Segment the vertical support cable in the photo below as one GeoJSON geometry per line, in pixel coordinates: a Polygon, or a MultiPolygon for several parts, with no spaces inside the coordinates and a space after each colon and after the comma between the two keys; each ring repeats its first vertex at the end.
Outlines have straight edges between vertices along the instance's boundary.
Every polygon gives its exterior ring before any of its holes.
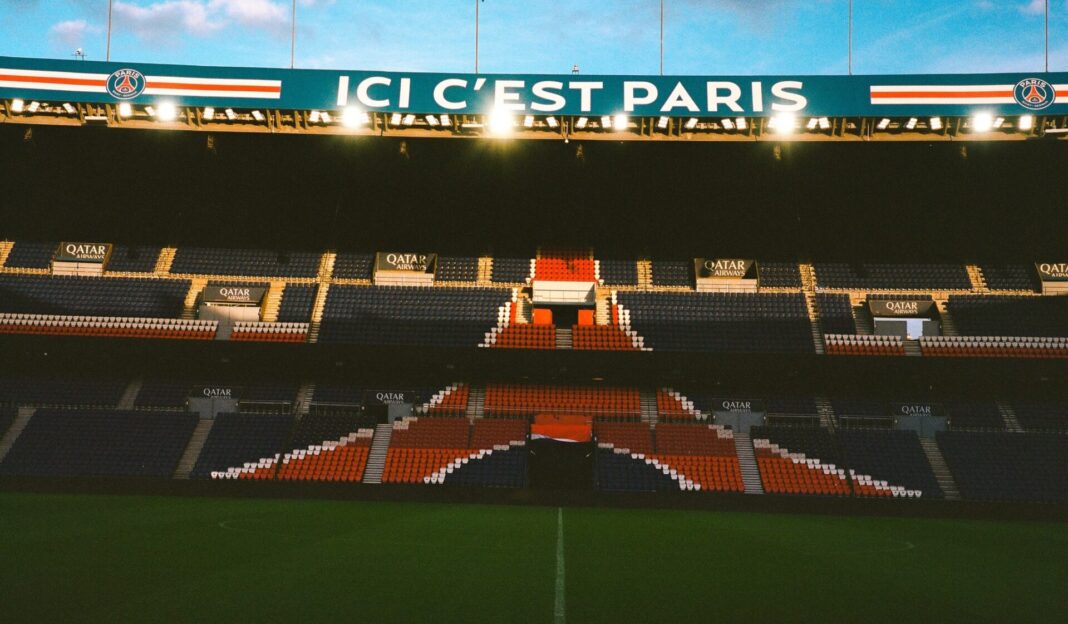
{"type": "Polygon", "coordinates": [[[295,66],[295,42],[296,20],[296,0],[293,0],[292,4],[291,23],[291,60],[290,67],[292,70],[295,66]]]}
{"type": "Polygon", "coordinates": [[[106,61],[110,61],[110,54],[112,31],[112,18],[113,0],[109,0],[108,5],[107,39],[106,46],[106,61]]]}
{"type": "Polygon", "coordinates": [[[475,16],[475,73],[479,73],[479,27],[480,9],[479,5],[482,0],[475,0],[476,9],[475,16]]]}
{"type": "Polygon", "coordinates": [[[852,41],[853,19],[853,1],[849,0],[848,23],[848,74],[852,76],[852,41]]]}
{"type": "Polygon", "coordinates": [[[659,34],[660,54],[660,75],[664,76],[664,0],[660,0],[660,30],[659,34]]]}

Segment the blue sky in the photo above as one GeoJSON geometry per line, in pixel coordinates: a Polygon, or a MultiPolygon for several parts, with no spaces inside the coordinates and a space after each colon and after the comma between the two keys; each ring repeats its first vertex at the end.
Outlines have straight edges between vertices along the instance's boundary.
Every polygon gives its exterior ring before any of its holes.
{"type": "MultiPolygon", "coordinates": [[[[1043,69],[1043,0],[854,0],[854,73],[1035,72],[1043,69]]],[[[847,70],[848,0],[665,0],[665,74],[844,74],[847,70]]],[[[480,5],[480,71],[508,73],[566,73],[576,63],[584,74],[656,74],[659,70],[659,0],[487,0],[480,5]]],[[[297,0],[297,67],[458,72],[474,70],[474,0],[297,0]]],[[[112,60],[242,66],[288,66],[291,0],[115,0],[112,60]]],[[[80,46],[92,60],[104,60],[108,0],[0,0],[0,55],[67,58],[80,46]]],[[[1068,72],[1068,0],[1050,0],[1050,70],[1068,72]]]]}

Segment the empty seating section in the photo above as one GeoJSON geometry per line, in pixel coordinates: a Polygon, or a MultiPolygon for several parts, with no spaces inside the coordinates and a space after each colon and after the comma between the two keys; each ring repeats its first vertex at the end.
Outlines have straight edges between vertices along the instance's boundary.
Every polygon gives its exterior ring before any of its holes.
{"type": "Polygon", "coordinates": [[[172,475],[196,425],[196,415],[180,413],[151,413],[97,410],[73,411],[39,408],[33,415],[0,466],[0,475],[72,477],[76,476],[147,477],[165,478],[172,475]]]}
{"type": "Polygon", "coordinates": [[[889,419],[889,410],[886,402],[876,400],[858,399],[850,399],[836,398],[831,401],[832,408],[838,418],[889,419]]]}
{"type": "MultiPolygon", "coordinates": [[[[293,427],[293,416],[286,414],[254,413],[225,413],[218,415],[191,474],[195,478],[222,478],[235,473],[237,469],[264,459],[275,459],[282,451],[293,427]]],[[[269,473],[258,475],[258,478],[271,478],[269,473]]]]}
{"type": "Polygon", "coordinates": [[[0,313],[0,333],[138,338],[197,340],[213,340],[219,323],[215,321],[107,316],[85,316],[0,313]]]}
{"type": "Polygon", "coordinates": [[[959,401],[946,403],[945,407],[949,421],[950,428],[954,430],[1003,430],[1005,426],[1004,420],[996,403],[989,401],[985,402],[977,401],[959,401]]]}
{"type": "Polygon", "coordinates": [[[624,326],[637,332],[644,340],[645,348],[668,351],[751,352],[783,352],[808,353],[814,350],[808,313],[803,295],[799,293],[653,293],[619,292],[617,301],[625,307],[624,326]]]}
{"type": "Polygon", "coordinates": [[[1068,358],[1068,338],[1062,337],[984,336],[922,336],[919,341],[922,355],[936,357],[978,357],[1001,358],[1051,359],[1061,359],[1068,358]]]}
{"type": "Polygon", "coordinates": [[[529,431],[529,425],[525,420],[511,419],[478,418],[474,420],[471,433],[471,449],[489,449],[499,445],[507,445],[513,442],[521,442],[526,441],[529,431]]]}
{"type": "Polygon", "coordinates": [[[784,494],[811,494],[841,496],[849,496],[851,489],[832,436],[825,430],[817,428],[795,428],[753,427],[750,432],[764,490],[769,493],[784,494]]]}
{"type": "Polygon", "coordinates": [[[1013,433],[950,431],[936,434],[938,444],[962,496],[971,500],[1026,501],[1068,503],[1068,435],[1057,435],[1033,433],[1013,433]]]}
{"type": "Polygon", "coordinates": [[[162,248],[158,246],[137,246],[115,245],[105,269],[110,272],[142,272],[149,273],[154,271],[162,248]]]}
{"type": "Polygon", "coordinates": [[[556,349],[556,325],[513,324],[503,329],[496,336],[496,340],[490,347],[497,348],[544,349],[556,349]]]}
{"type": "Polygon", "coordinates": [[[360,428],[362,419],[359,415],[335,414],[307,414],[299,421],[288,446],[292,449],[284,455],[279,463],[276,478],[287,481],[326,481],[359,482],[362,478],[373,436],[373,428],[360,428]]]}
{"type": "Polygon", "coordinates": [[[440,416],[466,416],[470,390],[467,385],[459,384],[452,384],[433,395],[427,405],[427,413],[440,416]]]}
{"type": "MultiPolygon", "coordinates": [[[[942,493],[915,431],[864,429],[842,429],[837,434],[854,481],[859,481],[862,476],[877,480],[885,481],[888,485],[918,492],[924,497],[940,498],[942,493]]],[[[891,491],[881,487],[874,490],[870,488],[855,488],[855,496],[886,496],[891,491]]]]}
{"type": "Polygon", "coordinates": [[[482,342],[487,331],[497,324],[500,309],[513,296],[508,289],[427,287],[381,287],[333,285],[329,291],[320,328],[319,341],[324,342],[391,346],[396,345],[450,347],[473,347],[482,342]]]}
{"type": "Polygon", "coordinates": [[[601,259],[599,262],[599,276],[604,285],[611,286],[638,286],[638,275],[637,262],[634,260],[625,260],[601,259]]]}
{"type": "Polygon", "coordinates": [[[467,456],[474,451],[470,445],[470,427],[467,418],[407,418],[394,423],[382,479],[382,483],[423,483],[424,479],[455,459],[467,456]]]}
{"type": "Polygon", "coordinates": [[[278,313],[277,322],[310,322],[313,308],[318,289],[318,285],[294,284],[287,284],[284,290],[278,313]]]}
{"type": "Polygon", "coordinates": [[[666,388],[658,388],[656,396],[658,416],[660,420],[667,421],[694,421],[697,417],[698,410],[696,408],[694,402],[688,399],[684,399],[680,393],[666,388]]]}
{"type": "Polygon", "coordinates": [[[592,282],[596,281],[595,260],[587,253],[553,253],[549,255],[543,255],[536,259],[534,279],[538,280],[592,282]]]}
{"type": "Polygon", "coordinates": [[[1062,403],[1027,401],[1014,401],[1012,405],[1016,418],[1023,429],[1033,431],[1068,432],[1068,404],[1062,403]]]}
{"type": "Polygon", "coordinates": [[[116,407],[127,385],[127,381],[99,378],[56,378],[21,376],[6,377],[0,377],[0,405],[20,405],[90,407],[116,407]]]}
{"type": "Polygon", "coordinates": [[[744,488],[733,435],[730,431],[716,425],[703,425],[660,423],[655,430],[656,450],[655,458],[707,491],[743,492],[744,488]]]}
{"type": "Polygon", "coordinates": [[[788,397],[786,398],[770,398],[766,400],[766,407],[768,415],[783,416],[807,416],[818,415],[819,411],[815,399],[811,397],[788,397]]]}
{"type": "Polygon", "coordinates": [[[251,322],[239,321],[234,323],[229,340],[241,341],[280,342],[301,343],[306,341],[310,323],[262,322],[251,322]]]}
{"type": "Polygon", "coordinates": [[[979,268],[989,289],[994,290],[1015,290],[1038,291],[1034,269],[1025,265],[1003,265],[981,264],[979,268]]]}
{"type": "Polygon", "coordinates": [[[17,410],[13,408],[6,408],[0,407],[0,439],[5,434],[7,430],[14,421],[17,415],[17,410]]]}
{"type": "Polygon", "coordinates": [[[491,280],[496,283],[524,283],[530,277],[531,271],[531,259],[507,258],[494,258],[492,266],[491,280]]]}
{"type": "Polygon", "coordinates": [[[663,260],[651,260],[651,278],[653,286],[676,286],[693,287],[695,281],[692,262],[663,260]]]}
{"type": "Polygon", "coordinates": [[[628,450],[633,453],[652,454],[654,450],[652,431],[648,423],[630,422],[607,422],[599,421],[594,424],[594,436],[597,444],[610,444],[615,448],[628,450]]]}
{"type": "Polygon", "coordinates": [[[482,450],[453,464],[451,473],[448,468],[441,475],[441,482],[451,485],[491,487],[503,487],[516,488],[523,487],[526,483],[527,452],[522,444],[505,448],[482,450]]]}
{"type": "Polygon", "coordinates": [[[595,484],[598,489],[610,491],[645,491],[678,490],[680,485],[649,459],[642,457],[636,453],[626,453],[620,449],[598,448],[595,457],[595,484]]]}
{"type": "Polygon", "coordinates": [[[1029,296],[963,295],[949,297],[947,307],[961,336],[1019,336],[1042,337],[1068,337],[1068,297],[1058,296],[1043,297],[1029,296]]]}
{"type": "Polygon", "coordinates": [[[814,263],[817,288],[865,290],[877,290],[881,289],[898,290],[970,290],[972,286],[966,267],[962,264],[870,264],[814,263]]]}
{"type": "Polygon", "coordinates": [[[485,390],[484,409],[487,414],[502,416],[530,416],[542,413],[592,416],[598,419],[618,420],[639,419],[641,414],[640,392],[635,388],[550,386],[487,384],[485,390]]]}
{"type": "Polygon", "coordinates": [[[190,287],[188,280],[166,280],[150,278],[102,278],[28,275],[0,275],[0,312],[63,315],[141,317],[180,317],[186,294],[190,287]]]}
{"type": "Polygon", "coordinates": [[[374,254],[352,253],[344,253],[337,253],[333,269],[333,277],[341,279],[356,279],[369,280],[373,278],[374,262],[374,254]]]}
{"type": "Polygon", "coordinates": [[[47,268],[51,266],[51,261],[58,246],[58,242],[27,242],[15,241],[4,265],[9,268],[47,268]]]}
{"type": "Polygon", "coordinates": [[[759,287],[770,288],[802,288],[799,264],[795,263],[773,262],[757,262],[759,287]]]}
{"type": "Polygon", "coordinates": [[[157,380],[144,380],[135,400],[135,406],[139,408],[162,408],[185,407],[193,387],[193,383],[157,380]]]}
{"type": "Polygon", "coordinates": [[[478,280],[479,258],[475,257],[438,257],[437,266],[435,276],[435,281],[475,282],[478,280]]]}
{"type": "Polygon", "coordinates": [[[845,294],[816,293],[815,298],[816,308],[821,329],[824,334],[857,334],[855,319],[849,295],[845,294]]]}
{"type": "Polygon", "coordinates": [[[900,336],[859,335],[833,334],[825,334],[824,338],[825,344],[825,353],[832,355],[864,355],[887,356],[905,356],[904,338],[900,336]]]}
{"type": "Polygon", "coordinates": [[[266,250],[179,247],[176,252],[169,272],[174,274],[226,275],[301,278],[316,278],[321,254],[312,252],[282,252],[266,250]]]}
{"type": "Polygon", "coordinates": [[[572,330],[572,348],[576,350],[598,350],[631,351],[638,350],[631,337],[617,326],[613,325],[573,325],[572,330]]]}

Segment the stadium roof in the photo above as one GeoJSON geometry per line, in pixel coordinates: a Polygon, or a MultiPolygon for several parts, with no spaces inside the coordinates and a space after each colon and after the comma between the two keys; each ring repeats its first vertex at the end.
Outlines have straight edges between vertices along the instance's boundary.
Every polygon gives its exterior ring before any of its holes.
{"type": "Polygon", "coordinates": [[[859,76],[632,76],[452,74],[213,67],[67,61],[0,57],[0,123],[76,125],[183,130],[384,136],[499,137],[534,139],[734,141],[783,140],[852,141],[1012,140],[1068,136],[1068,73],[859,76]]]}

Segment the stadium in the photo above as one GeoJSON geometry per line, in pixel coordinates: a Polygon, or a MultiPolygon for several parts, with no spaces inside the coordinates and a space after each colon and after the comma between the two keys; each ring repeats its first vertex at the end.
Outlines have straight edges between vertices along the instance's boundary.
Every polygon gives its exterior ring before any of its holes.
{"type": "Polygon", "coordinates": [[[366,621],[1056,621],[1068,607],[1068,222],[1063,181],[1068,159],[1068,72],[785,75],[556,74],[302,69],[0,56],[0,530],[0,608],[11,621],[223,621],[350,618],[366,621]]]}

